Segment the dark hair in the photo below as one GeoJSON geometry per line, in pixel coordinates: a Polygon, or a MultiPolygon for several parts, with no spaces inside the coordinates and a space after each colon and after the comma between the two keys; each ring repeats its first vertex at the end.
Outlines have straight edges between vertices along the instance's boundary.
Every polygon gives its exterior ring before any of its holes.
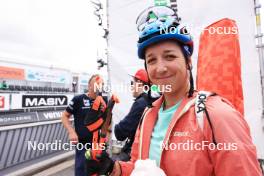
{"type": "Polygon", "coordinates": [[[182,52],[184,56],[187,67],[188,71],[189,69],[190,79],[189,77],[190,84],[190,88],[188,94],[188,96],[189,98],[193,96],[194,90],[194,82],[192,73],[191,69],[192,69],[188,61],[191,59],[188,55],[184,49],[184,46],[183,45],[179,45],[181,48],[182,52]]]}

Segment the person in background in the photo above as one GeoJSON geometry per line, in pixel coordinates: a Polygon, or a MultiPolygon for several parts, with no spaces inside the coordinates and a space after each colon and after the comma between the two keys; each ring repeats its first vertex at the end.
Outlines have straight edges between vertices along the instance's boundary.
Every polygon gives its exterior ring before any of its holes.
{"type": "MultiPolygon", "coordinates": [[[[75,96],[71,101],[66,109],[63,113],[61,120],[68,133],[70,141],[73,143],[80,143],[84,145],[82,146],[90,146],[91,148],[92,140],[92,133],[88,130],[84,124],[85,119],[86,115],[91,109],[94,101],[97,95],[97,91],[94,86],[96,83],[96,79],[101,76],[97,74],[93,75],[92,75],[88,82],[88,89],[87,93],[75,96]],[[69,119],[73,114],[74,120],[74,129],[69,119]]],[[[75,164],[75,176],[83,176],[88,174],[85,171],[85,153],[86,149],[80,150],[79,151],[76,147],[75,164]]]]}
{"type": "Polygon", "coordinates": [[[114,133],[117,140],[122,141],[126,140],[124,147],[122,149],[120,154],[112,157],[115,160],[127,161],[131,159],[130,158],[131,147],[133,143],[137,127],[139,123],[141,117],[146,107],[152,103],[152,102],[157,99],[152,98],[147,94],[145,89],[150,89],[150,88],[148,84],[149,81],[147,73],[145,69],[139,69],[135,74],[133,77],[133,81],[131,81],[131,88],[134,99],[135,98],[134,102],[131,107],[129,112],[119,123],[115,125],[114,129],[114,133]]]}

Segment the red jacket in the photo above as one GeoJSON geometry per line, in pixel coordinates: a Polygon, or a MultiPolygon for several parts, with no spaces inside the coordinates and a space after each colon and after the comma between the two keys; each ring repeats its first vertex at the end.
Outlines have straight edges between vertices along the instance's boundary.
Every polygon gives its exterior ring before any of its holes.
{"type": "MultiPolygon", "coordinates": [[[[203,129],[200,128],[197,121],[193,102],[194,98],[184,98],[178,110],[176,111],[167,131],[164,141],[169,147],[162,150],[160,166],[168,176],[233,176],[237,175],[242,176],[261,176],[261,171],[257,160],[256,149],[252,142],[248,125],[240,113],[230,106],[228,102],[219,96],[213,96],[208,98],[206,105],[207,110],[208,110],[213,129],[210,128],[207,118],[204,116],[204,125],[203,129]],[[213,149],[217,146],[212,144],[200,150],[199,149],[189,149],[183,148],[183,144],[190,143],[199,145],[206,141],[206,144],[212,143],[212,130],[213,130],[216,141],[221,150],[213,149]]],[[[151,135],[157,119],[158,112],[163,101],[163,97],[162,97],[152,104],[155,106],[147,111],[140,127],[137,131],[132,148],[131,157],[131,161],[127,162],[120,162],[123,176],[129,176],[134,168],[134,164],[137,159],[147,159],[149,154],[149,148],[151,139],[151,135]]]]}

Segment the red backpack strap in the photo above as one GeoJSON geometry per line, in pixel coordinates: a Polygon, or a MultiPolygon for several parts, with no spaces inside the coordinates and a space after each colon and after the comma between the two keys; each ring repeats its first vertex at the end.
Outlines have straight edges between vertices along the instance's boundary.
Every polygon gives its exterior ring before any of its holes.
{"type": "Polygon", "coordinates": [[[214,136],[214,129],[208,112],[206,106],[206,102],[208,98],[208,97],[216,95],[216,93],[205,91],[199,91],[196,98],[195,103],[195,112],[197,121],[199,126],[202,131],[204,130],[204,112],[210,127],[212,131],[212,133],[213,139],[212,139],[214,144],[218,144],[217,143],[214,136]]]}

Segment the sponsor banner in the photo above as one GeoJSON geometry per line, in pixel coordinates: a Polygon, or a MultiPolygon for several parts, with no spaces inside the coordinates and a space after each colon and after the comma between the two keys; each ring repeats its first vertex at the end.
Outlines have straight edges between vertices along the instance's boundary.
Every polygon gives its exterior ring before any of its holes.
{"type": "Polygon", "coordinates": [[[0,78],[7,79],[23,80],[25,79],[25,74],[24,69],[15,68],[11,67],[0,66],[0,78]]]}
{"type": "Polygon", "coordinates": [[[56,120],[61,119],[61,118],[63,111],[44,111],[42,112],[38,112],[38,116],[40,121],[52,120],[56,120]]]}
{"type": "Polygon", "coordinates": [[[40,69],[28,68],[30,69],[26,69],[26,80],[31,81],[51,82],[57,83],[68,84],[70,83],[70,76],[67,72],[54,70],[50,69],[40,69]]]}
{"type": "Polygon", "coordinates": [[[22,108],[37,107],[48,107],[57,106],[67,106],[68,104],[68,97],[64,95],[22,95],[22,108]]]}
{"type": "Polygon", "coordinates": [[[70,101],[73,97],[73,95],[62,95],[64,94],[58,95],[59,94],[53,95],[34,94],[12,94],[11,97],[11,109],[22,109],[29,108],[48,107],[66,107],[70,101]]]}
{"type": "Polygon", "coordinates": [[[39,122],[44,121],[57,120],[61,119],[61,115],[62,117],[63,110],[59,110],[57,111],[50,111],[32,112],[25,113],[9,114],[5,115],[7,114],[0,115],[0,126],[14,125],[19,124],[28,123],[39,122]]]}
{"type": "Polygon", "coordinates": [[[9,102],[10,95],[8,94],[0,94],[0,111],[9,110],[10,108],[10,100],[9,102]]]}
{"type": "Polygon", "coordinates": [[[0,126],[13,125],[17,124],[26,123],[35,122],[39,120],[37,114],[37,112],[31,112],[27,113],[12,114],[4,115],[0,115],[0,126]]]}

